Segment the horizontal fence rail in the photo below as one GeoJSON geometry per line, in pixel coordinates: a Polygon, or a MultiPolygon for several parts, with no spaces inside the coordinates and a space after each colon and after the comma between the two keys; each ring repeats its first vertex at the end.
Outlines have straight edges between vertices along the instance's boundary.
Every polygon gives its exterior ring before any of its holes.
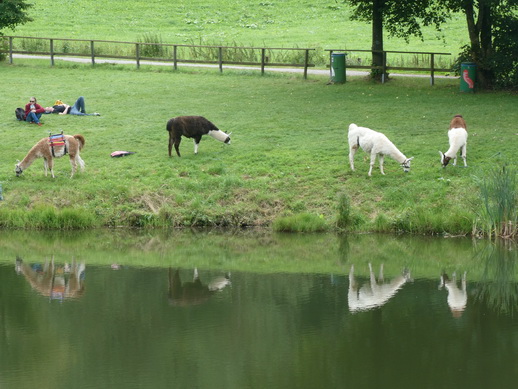
{"type": "Polygon", "coordinates": [[[276,48],[254,47],[222,46],[175,44],[139,42],[128,42],[101,40],[90,40],[66,38],[48,38],[17,36],[7,36],[3,39],[8,39],[8,48],[9,62],[13,64],[13,54],[42,55],[49,55],[53,67],[57,56],[89,57],[93,66],[96,62],[96,58],[104,58],[134,60],[138,69],[142,61],[154,61],[171,62],[176,70],[181,63],[217,65],[222,73],[224,64],[250,66],[260,66],[263,75],[266,68],[276,66],[296,68],[303,68],[304,78],[307,78],[308,68],[316,66],[310,60],[310,53],[316,49],[308,48],[276,48]],[[21,42],[15,45],[15,40],[21,42]]]}
{"type": "MultiPolygon", "coordinates": [[[[390,51],[364,50],[334,49],[327,49],[324,51],[329,51],[329,63],[332,64],[331,59],[333,52],[340,52],[346,54],[346,68],[364,69],[373,70],[380,70],[383,84],[386,80],[387,72],[391,70],[404,70],[418,72],[430,72],[430,81],[431,85],[434,85],[435,79],[434,81],[435,72],[447,72],[451,71],[451,68],[442,68],[437,66],[436,62],[437,56],[450,56],[452,53],[424,52],[390,51]],[[429,66],[421,67],[415,66],[413,67],[391,66],[387,55],[398,55],[396,54],[410,55],[424,57],[428,57],[428,60],[422,60],[429,66]],[[362,61],[360,56],[355,57],[350,54],[352,53],[380,53],[382,56],[382,66],[362,65],[362,61]]],[[[332,68],[330,65],[330,73],[332,78],[332,68]]]]}

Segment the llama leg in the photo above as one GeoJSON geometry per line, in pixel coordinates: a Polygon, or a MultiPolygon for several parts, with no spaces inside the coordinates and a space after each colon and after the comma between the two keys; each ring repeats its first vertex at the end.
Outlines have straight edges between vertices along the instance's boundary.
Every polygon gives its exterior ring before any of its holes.
{"type": "Polygon", "coordinates": [[[379,157],[380,170],[382,175],[385,175],[383,167],[384,163],[384,155],[380,154],[379,157]]]}
{"type": "Polygon", "coordinates": [[[199,143],[195,142],[197,141],[193,139],[194,145],[194,153],[196,154],[198,153],[198,149],[199,143]]]}
{"type": "Polygon", "coordinates": [[[368,175],[371,176],[372,174],[373,167],[375,163],[376,155],[377,154],[373,153],[371,154],[370,163],[370,167],[368,175]]]}
{"type": "Polygon", "coordinates": [[[46,158],[44,158],[43,160],[44,166],[44,170],[46,178],[48,175],[48,162],[46,158]]]}
{"type": "Polygon", "coordinates": [[[46,161],[48,166],[49,171],[50,170],[52,178],[56,178],[55,177],[53,170],[53,163],[54,163],[52,158],[51,158],[46,161]]]}
{"type": "Polygon", "coordinates": [[[76,162],[80,164],[79,165],[82,173],[83,171],[84,173],[85,167],[84,159],[83,161],[79,154],[78,153],[76,156],[76,162]]]}
{"type": "Polygon", "coordinates": [[[463,160],[464,164],[464,167],[467,167],[466,156],[466,145],[464,145],[461,150],[461,156],[463,160]]]}
{"type": "Polygon", "coordinates": [[[174,141],[174,145],[176,152],[179,157],[182,155],[180,155],[179,146],[181,141],[181,137],[180,139],[177,139],[174,141]]]}
{"type": "Polygon", "coordinates": [[[70,157],[70,161],[72,168],[70,179],[71,178],[74,176],[77,166],[75,158],[76,157],[71,155],[70,157]]]}
{"type": "Polygon", "coordinates": [[[352,147],[350,147],[349,158],[350,166],[352,171],[354,171],[354,157],[356,152],[358,148],[354,146],[352,147]]]}
{"type": "Polygon", "coordinates": [[[168,150],[168,154],[170,158],[172,155],[173,139],[171,135],[171,133],[169,133],[169,137],[168,150]]]}

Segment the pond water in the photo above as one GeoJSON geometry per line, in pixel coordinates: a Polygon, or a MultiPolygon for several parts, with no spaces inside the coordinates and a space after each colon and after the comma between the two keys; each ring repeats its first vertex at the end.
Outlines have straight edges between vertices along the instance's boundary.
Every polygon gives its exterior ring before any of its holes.
{"type": "Polygon", "coordinates": [[[2,232],[0,242],[0,388],[441,388],[516,388],[518,380],[518,276],[516,246],[463,239],[428,238],[369,235],[342,236],[330,235],[281,235],[257,232],[224,233],[96,231],[83,233],[2,232]]]}

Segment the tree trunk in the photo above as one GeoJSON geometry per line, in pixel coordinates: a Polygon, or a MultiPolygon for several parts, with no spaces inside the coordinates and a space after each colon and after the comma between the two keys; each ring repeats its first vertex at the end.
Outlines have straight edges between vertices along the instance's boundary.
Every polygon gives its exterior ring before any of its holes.
{"type": "MultiPolygon", "coordinates": [[[[383,66],[383,9],[385,0],[373,0],[372,3],[372,64],[374,66],[383,66]]],[[[376,69],[371,72],[372,78],[379,80],[381,80],[383,69],[376,69]]]]}
{"type": "Polygon", "coordinates": [[[477,19],[475,22],[474,0],[465,3],[464,7],[470,40],[470,49],[472,58],[477,66],[477,83],[479,88],[486,89],[492,86],[494,79],[494,73],[490,65],[487,60],[492,54],[492,18],[490,6],[483,1],[479,1],[477,19]]]}

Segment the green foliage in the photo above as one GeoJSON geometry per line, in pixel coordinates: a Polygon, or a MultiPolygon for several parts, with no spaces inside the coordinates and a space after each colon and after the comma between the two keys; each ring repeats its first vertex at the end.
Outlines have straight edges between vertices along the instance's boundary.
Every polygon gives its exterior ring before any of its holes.
{"type": "Polygon", "coordinates": [[[482,231],[482,233],[490,237],[513,237],[518,235],[518,204],[516,168],[507,164],[492,169],[483,176],[479,181],[482,204],[478,212],[479,218],[479,227],[482,231]]]}
{"type": "Polygon", "coordinates": [[[13,30],[16,26],[24,24],[33,20],[28,15],[28,10],[34,5],[23,0],[2,0],[0,3],[0,36],[5,34],[3,34],[2,30],[7,28],[13,30]]]}

